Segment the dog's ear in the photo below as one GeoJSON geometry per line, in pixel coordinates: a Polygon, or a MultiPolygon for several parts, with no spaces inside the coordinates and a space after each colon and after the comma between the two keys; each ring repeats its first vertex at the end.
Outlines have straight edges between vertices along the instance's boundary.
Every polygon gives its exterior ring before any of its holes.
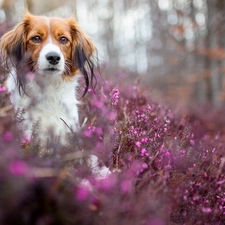
{"type": "Polygon", "coordinates": [[[26,54],[26,35],[29,23],[30,18],[32,15],[27,12],[25,15],[24,20],[20,23],[16,25],[13,29],[2,36],[0,40],[0,50],[3,63],[4,67],[6,68],[7,72],[11,72],[12,71],[12,67],[15,69],[17,74],[16,79],[20,94],[25,93],[25,78],[24,74],[26,74],[29,70],[28,66],[27,65],[28,54],[26,54]]]}
{"type": "Polygon", "coordinates": [[[93,82],[95,78],[94,71],[95,63],[94,65],[94,60],[93,56],[96,50],[94,45],[92,41],[82,30],[77,24],[75,20],[73,19],[68,19],[68,22],[71,28],[72,35],[73,39],[74,50],[73,55],[73,62],[75,65],[80,71],[84,76],[86,86],[84,92],[83,97],[87,92],[90,84],[90,82],[93,89],[93,82]]]}
{"type": "Polygon", "coordinates": [[[24,22],[22,22],[17,25],[10,31],[2,36],[0,40],[0,47],[3,60],[7,61],[6,62],[6,66],[8,66],[8,62],[9,64],[10,62],[11,66],[17,67],[23,59],[25,51],[24,29],[24,22]]]}

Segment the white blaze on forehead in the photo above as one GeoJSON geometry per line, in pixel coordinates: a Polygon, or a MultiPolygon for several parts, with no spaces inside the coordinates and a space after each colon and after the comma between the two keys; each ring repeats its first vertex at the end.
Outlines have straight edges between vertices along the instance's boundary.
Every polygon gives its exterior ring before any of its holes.
{"type": "Polygon", "coordinates": [[[62,55],[62,53],[60,49],[57,45],[51,43],[47,43],[43,48],[41,51],[40,55],[45,53],[45,55],[49,53],[50,52],[55,52],[61,55],[62,55]]]}
{"type": "Polygon", "coordinates": [[[52,37],[50,27],[50,18],[46,17],[45,16],[45,20],[48,27],[48,37],[47,41],[48,43],[52,43],[52,37]]]}
{"type": "Polygon", "coordinates": [[[46,70],[54,68],[55,70],[54,74],[63,74],[65,67],[65,59],[63,54],[59,47],[53,42],[53,37],[51,33],[51,18],[45,17],[45,21],[47,26],[48,26],[48,35],[47,39],[40,52],[38,59],[38,68],[40,73],[45,73],[46,70]],[[46,57],[48,53],[52,53],[51,52],[59,54],[60,58],[59,62],[56,64],[51,64],[47,57],[46,57]]]}

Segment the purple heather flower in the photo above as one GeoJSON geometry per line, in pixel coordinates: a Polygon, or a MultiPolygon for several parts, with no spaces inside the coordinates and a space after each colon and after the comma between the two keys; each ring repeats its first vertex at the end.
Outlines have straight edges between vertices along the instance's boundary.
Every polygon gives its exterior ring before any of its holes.
{"type": "Polygon", "coordinates": [[[131,181],[129,180],[124,180],[121,184],[121,188],[122,192],[127,193],[129,193],[131,191],[132,185],[131,181]]]}
{"type": "Polygon", "coordinates": [[[7,91],[5,90],[7,90],[5,86],[1,86],[3,87],[0,87],[0,93],[3,93],[7,91]]]}
{"type": "Polygon", "coordinates": [[[143,143],[147,143],[148,139],[146,138],[142,138],[141,142],[143,143]]]}
{"type": "Polygon", "coordinates": [[[88,188],[84,187],[79,187],[76,191],[76,196],[77,200],[82,201],[84,201],[88,198],[90,190],[89,192],[88,188]]]}
{"type": "Polygon", "coordinates": [[[12,133],[12,132],[9,131],[7,132],[4,134],[3,133],[3,138],[5,142],[11,142],[12,141],[14,137],[12,133]]]}
{"type": "Polygon", "coordinates": [[[147,152],[148,151],[144,148],[142,148],[141,151],[141,156],[146,156],[147,152]]]}
{"type": "Polygon", "coordinates": [[[140,147],[141,146],[141,142],[138,141],[134,144],[138,147],[140,147]]]}
{"type": "Polygon", "coordinates": [[[170,152],[166,151],[165,154],[166,157],[170,157],[170,152]]]}
{"type": "Polygon", "coordinates": [[[110,95],[112,99],[112,105],[115,106],[118,104],[119,96],[120,93],[118,89],[117,88],[113,88],[113,89],[110,94],[110,95]]]}
{"type": "Polygon", "coordinates": [[[148,164],[147,163],[143,163],[142,166],[143,171],[144,170],[148,168],[148,164]]]}
{"type": "Polygon", "coordinates": [[[194,140],[190,140],[190,143],[193,147],[195,145],[195,141],[194,140]]]}
{"type": "Polygon", "coordinates": [[[212,211],[212,209],[208,207],[202,207],[202,212],[205,213],[211,213],[212,211]]]}
{"type": "Polygon", "coordinates": [[[29,135],[25,136],[24,136],[22,140],[22,145],[25,145],[31,143],[32,139],[33,138],[29,135]]]}
{"type": "Polygon", "coordinates": [[[108,191],[112,190],[115,186],[117,182],[117,177],[113,175],[110,176],[104,179],[99,180],[97,184],[101,190],[108,191]]]}
{"type": "Polygon", "coordinates": [[[92,137],[94,132],[95,132],[96,128],[95,126],[90,126],[84,131],[84,135],[87,137],[92,137]]]}
{"type": "Polygon", "coordinates": [[[106,116],[107,116],[108,119],[112,121],[116,120],[116,116],[117,116],[115,112],[107,112],[106,116]]]}
{"type": "Polygon", "coordinates": [[[19,176],[19,175],[23,175],[27,173],[28,169],[28,167],[26,163],[22,161],[16,160],[17,161],[12,161],[9,165],[9,170],[11,173],[11,174],[19,176]]]}

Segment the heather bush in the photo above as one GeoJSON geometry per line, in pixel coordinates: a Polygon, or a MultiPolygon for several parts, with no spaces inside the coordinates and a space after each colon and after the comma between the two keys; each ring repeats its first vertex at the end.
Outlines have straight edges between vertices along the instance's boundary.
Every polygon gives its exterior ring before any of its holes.
{"type": "Polygon", "coordinates": [[[81,118],[83,125],[79,134],[71,133],[68,145],[63,146],[55,141],[50,142],[45,149],[41,148],[38,141],[38,124],[34,124],[34,131],[32,139],[23,137],[20,126],[23,119],[23,112],[13,112],[9,102],[7,93],[4,87],[0,87],[0,147],[1,151],[0,162],[0,224],[32,224],[43,225],[52,224],[119,225],[129,224],[138,225],[197,224],[224,224],[225,218],[225,182],[224,169],[225,159],[223,118],[221,114],[223,109],[210,110],[190,108],[189,112],[183,113],[176,112],[169,105],[161,104],[151,99],[151,92],[138,83],[126,86],[116,83],[99,83],[95,91],[89,90],[88,95],[82,99],[81,118]],[[98,157],[95,165],[89,163],[89,158],[94,155],[98,157]],[[112,172],[106,174],[104,170],[106,165],[112,172]]]}

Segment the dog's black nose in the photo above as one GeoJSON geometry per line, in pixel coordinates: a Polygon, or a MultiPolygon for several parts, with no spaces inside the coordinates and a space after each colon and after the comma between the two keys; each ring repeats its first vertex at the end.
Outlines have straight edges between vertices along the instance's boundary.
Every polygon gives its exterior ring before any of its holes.
{"type": "Polygon", "coordinates": [[[59,54],[56,52],[49,52],[46,56],[46,58],[49,62],[50,64],[54,65],[58,64],[61,58],[59,54]]]}

